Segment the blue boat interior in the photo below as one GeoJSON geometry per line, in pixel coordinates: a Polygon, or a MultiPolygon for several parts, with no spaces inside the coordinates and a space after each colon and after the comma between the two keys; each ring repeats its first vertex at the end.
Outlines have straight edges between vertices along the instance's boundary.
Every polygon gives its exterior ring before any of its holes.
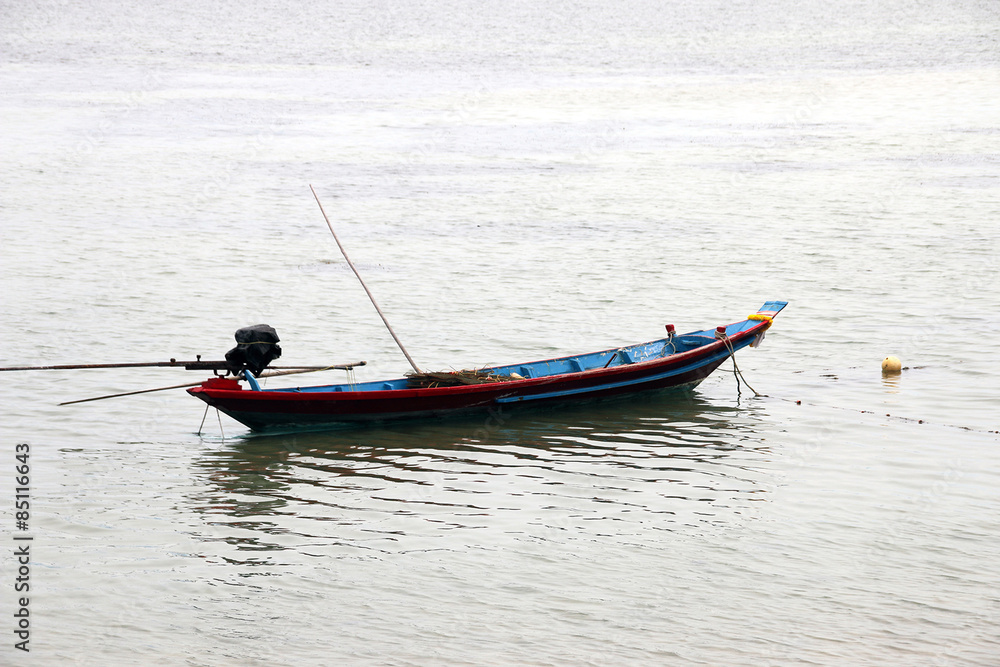
{"type": "MultiPolygon", "coordinates": [[[[584,354],[538,361],[477,369],[501,375],[520,377],[526,379],[554,376],[596,369],[623,366],[691,351],[716,341],[715,328],[670,337],[642,343],[584,354]]],[[[401,390],[409,388],[407,377],[392,380],[277,389],[270,389],[265,391],[306,393],[311,392],[344,392],[401,390]]],[[[746,320],[726,326],[726,333],[730,336],[758,325],[757,321],[746,320]]],[[[258,383],[249,376],[248,381],[252,390],[260,390],[258,383]]],[[[783,302],[769,302],[761,311],[776,304],[783,306],[783,302]]]]}

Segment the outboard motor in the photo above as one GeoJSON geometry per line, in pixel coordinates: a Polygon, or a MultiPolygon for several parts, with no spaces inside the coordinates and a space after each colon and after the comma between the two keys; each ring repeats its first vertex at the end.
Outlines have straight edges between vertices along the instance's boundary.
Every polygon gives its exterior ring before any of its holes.
{"type": "Polygon", "coordinates": [[[265,324],[259,324],[239,329],[235,333],[235,339],[238,345],[226,353],[225,358],[231,372],[236,375],[246,369],[250,371],[255,377],[259,377],[261,373],[272,360],[281,356],[281,348],[277,345],[279,338],[274,328],[265,324]]]}

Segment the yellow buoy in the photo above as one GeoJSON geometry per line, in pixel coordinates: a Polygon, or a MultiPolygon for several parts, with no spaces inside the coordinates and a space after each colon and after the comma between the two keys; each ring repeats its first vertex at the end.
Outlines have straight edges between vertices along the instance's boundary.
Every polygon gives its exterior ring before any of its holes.
{"type": "Polygon", "coordinates": [[[882,361],[881,366],[882,371],[884,374],[899,373],[902,367],[900,359],[894,356],[888,356],[882,361]]]}

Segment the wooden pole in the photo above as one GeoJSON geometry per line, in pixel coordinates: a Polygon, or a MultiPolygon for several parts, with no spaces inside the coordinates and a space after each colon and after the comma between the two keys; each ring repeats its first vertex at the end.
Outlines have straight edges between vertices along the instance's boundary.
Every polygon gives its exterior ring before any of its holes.
{"type": "MultiPolygon", "coordinates": [[[[61,406],[107,399],[168,390],[173,389],[192,387],[202,384],[202,380],[198,382],[147,389],[75,400],[57,404],[61,406]]],[[[289,370],[263,374],[259,377],[264,378],[299,374],[316,372],[326,370],[349,370],[355,367],[367,365],[365,361],[361,361],[359,363],[321,367],[316,367],[300,370],[289,370]]]]}
{"type": "MultiPolygon", "coordinates": [[[[84,364],[75,364],[40,366],[2,367],[0,371],[65,370],[92,369],[164,367],[183,367],[187,370],[228,370],[228,363],[224,361],[203,361],[199,360],[195,361],[146,362],[124,363],[84,364]]],[[[346,366],[267,366],[271,369],[321,370],[330,369],[346,369],[346,366]]]]}
{"type": "Polygon", "coordinates": [[[396,334],[358,271],[348,256],[344,247],[341,243],[311,183],[310,188],[316,200],[330,230],[345,259],[361,284],[392,337],[400,349],[415,372],[419,374],[421,372],[405,348],[396,334]]]}
{"type": "Polygon", "coordinates": [[[148,393],[195,386],[202,384],[202,382],[197,382],[185,384],[175,385],[150,389],[141,390],[101,396],[58,403],[59,406],[71,405],[79,403],[88,402],[113,398],[148,393]]]}

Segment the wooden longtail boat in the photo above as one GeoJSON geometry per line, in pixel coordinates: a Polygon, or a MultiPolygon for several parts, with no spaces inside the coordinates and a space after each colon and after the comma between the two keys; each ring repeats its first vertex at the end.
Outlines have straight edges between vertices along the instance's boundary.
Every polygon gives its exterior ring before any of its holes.
{"type": "Polygon", "coordinates": [[[737,350],[759,344],[774,318],[788,303],[772,300],[747,319],[718,328],[675,335],[669,325],[667,338],[580,355],[479,369],[476,374],[489,377],[492,381],[454,386],[413,386],[413,377],[381,381],[262,390],[249,372],[243,374],[249,387],[245,389],[235,377],[214,377],[187,391],[255,431],[294,428],[322,428],[378,422],[494,411],[514,406],[574,403],[610,396],[667,389],[693,389],[737,350]]]}

